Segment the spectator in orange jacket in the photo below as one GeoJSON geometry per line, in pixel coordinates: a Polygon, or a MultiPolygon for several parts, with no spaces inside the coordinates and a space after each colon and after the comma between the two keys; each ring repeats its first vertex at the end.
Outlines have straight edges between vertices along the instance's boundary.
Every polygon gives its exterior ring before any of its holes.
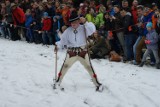
{"type": "Polygon", "coordinates": [[[68,19],[69,21],[70,13],[70,9],[69,5],[64,4],[62,8],[62,14],[63,20],[65,25],[70,25],[68,19]]]}

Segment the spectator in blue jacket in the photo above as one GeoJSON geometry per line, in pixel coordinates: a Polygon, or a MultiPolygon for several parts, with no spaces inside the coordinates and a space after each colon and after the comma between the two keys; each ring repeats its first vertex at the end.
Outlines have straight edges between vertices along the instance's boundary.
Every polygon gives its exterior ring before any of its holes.
{"type": "Polygon", "coordinates": [[[27,29],[26,34],[26,38],[27,42],[33,42],[34,39],[33,36],[31,28],[30,28],[33,21],[32,14],[31,16],[31,11],[32,10],[28,9],[26,11],[26,17],[25,26],[27,29]]]}
{"type": "Polygon", "coordinates": [[[53,19],[53,31],[55,39],[55,42],[59,41],[60,39],[57,32],[60,30],[60,23],[58,19],[59,16],[54,16],[53,19]]]}

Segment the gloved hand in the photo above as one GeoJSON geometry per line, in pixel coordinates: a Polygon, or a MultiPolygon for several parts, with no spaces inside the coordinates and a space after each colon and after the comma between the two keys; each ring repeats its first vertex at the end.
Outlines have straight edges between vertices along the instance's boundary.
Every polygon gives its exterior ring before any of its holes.
{"type": "Polygon", "coordinates": [[[148,40],[145,40],[145,44],[149,43],[148,42],[148,40]]]}
{"type": "Polygon", "coordinates": [[[80,17],[80,19],[81,23],[85,24],[86,20],[84,17],[80,17]]]}
{"type": "Polygon", "coordinates": [[[43,31],[38,31],[39,34],[43,33],[41,32],[43,31]]]}
{"type": "Polygon", "coordinates": [[[149,40],[145,40],[145,44],[150,44],[152,42],[149,40]]]}
{"type": "Polygon", "coordinates": [[[152,43],[150,42],[152,41],[148,40],[148,44],[152,43]]]}

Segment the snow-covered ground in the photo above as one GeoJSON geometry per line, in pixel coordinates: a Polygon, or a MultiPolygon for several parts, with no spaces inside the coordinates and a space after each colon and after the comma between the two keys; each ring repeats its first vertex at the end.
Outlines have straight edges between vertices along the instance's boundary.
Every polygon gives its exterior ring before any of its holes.
{"type": "MultiPolygon", "coordinates": [[[[0,39],[0,107],[160,107],[160,70],[150,67],[145,66],[142,68],[129,64],[110,62],[107,60],[91,60],[100,82],[104,85],[105,89],[102,93],[98,92],[95,92],[95,88],[91,80],[89,75],[83,67],[79,62],[75,63],[66,75],[61,85],[65,88],[65,91],[53,90],[51,85],[52,85],[55,72],[55,55],[53,51],[54,47],[52,46],[48,47],[40,45],[33,44],[29,44],[22,41],[18,41],[14,42],[8,40],[0,39]]],[[[62,52],[58,52],[58,70],[59,70],[64,60],[65,55],[65,51],[60,51],[62,52]]]]}

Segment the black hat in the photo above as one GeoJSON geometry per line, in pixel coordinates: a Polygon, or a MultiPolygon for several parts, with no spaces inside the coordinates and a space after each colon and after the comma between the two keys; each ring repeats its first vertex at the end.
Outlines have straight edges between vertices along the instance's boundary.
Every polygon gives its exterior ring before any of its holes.
{"type": "Polygon", "coordinates": [[[157,6],[157,4],[153,2],[152,4],[152,8],[156,6],[157,6]]]}
{"type": "Polygon", "coordinates": [[[150,4],[145,4],[144,7],[151,8],[152,8],[152,5],[150,4]]]}
{"type": "Polygon", "coordinates": [[[127,0],[123,0],[122,2],[129,2],[127,0]]]}
{"type": "Polygon", "coordinates": [[[120,7],[119,5],[113,5],[113,7],[121,8],[120,7]]]}
{"type": "Polygon", "coordinates": [[[10,5],[11,8],[18,5],[14,4],[16,3],[11,3],[11,7],[10,5]]]}
{"type": "Polygon", "coordinates": [[[153,6],[157,6],[157,4],[153,2],[152,5],[153,6]]]}
{"type": "Polygon", "coordinates": [[[72,22],[79,19],[79,16],[78,16],[76,11],[73,11],[71,14],[70,19],[69,17],[69,22],[72,22]]]}

